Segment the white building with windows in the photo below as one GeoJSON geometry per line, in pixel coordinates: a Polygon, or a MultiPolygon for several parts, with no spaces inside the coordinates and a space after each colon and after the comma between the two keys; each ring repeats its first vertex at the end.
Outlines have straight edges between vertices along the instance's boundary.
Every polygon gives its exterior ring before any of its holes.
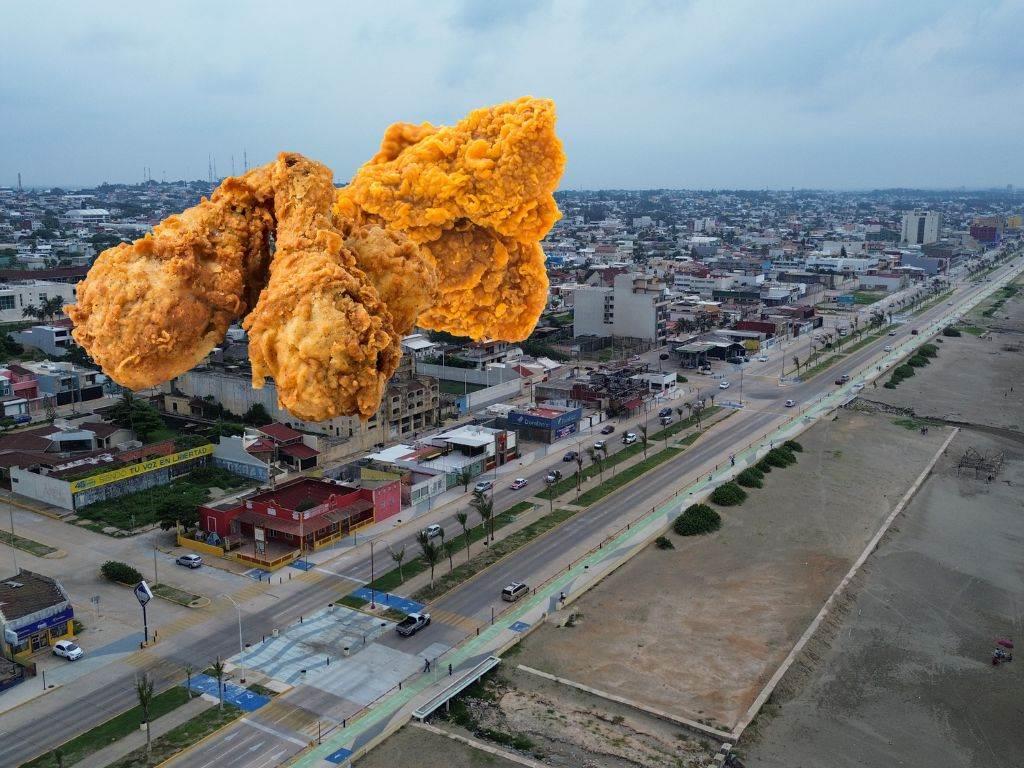
{"type": "Polygon", "coordinates": [[[937,242],[939,234],[940,217],[938,212],[928,211],[913,211],[903,215],[901,241],[906,244],[914,244],[925,245],[937,242]]]}
{"type": "Polygon", "coordinates": [[[41,302],[58,295],[66,303],[75,303],[76,299],[75,295],[76,285],[67,283],[61,283],[37,280],[26,280],[8,283],[0,283],[0,322],[18,322],[25,321],[24,308],[30,306],[40,306],[41,302]]]}
{"type": "Polygon", "coordinates": [[[660,280],[637,273],[627,273],[615,276],[613,287],[600,286],[580,288],[574,294],[574,336],[625,337],[664,342],[667,336],[669,293],[666,284],[660,280]]]}

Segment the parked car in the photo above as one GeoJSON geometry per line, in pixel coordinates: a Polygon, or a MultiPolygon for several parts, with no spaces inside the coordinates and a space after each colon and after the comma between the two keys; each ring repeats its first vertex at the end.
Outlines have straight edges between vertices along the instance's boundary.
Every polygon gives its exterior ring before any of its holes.
{"type": "Polygon", "coordinates": [[[77,660],[83,656],[84,652],[75,642],[68,640],[61,640],[54,644],[52,652],[54,655],[65,658],[71,661],[77,660]]]}
{"type": "Polygon", "coordinates": [[[528,480],[525,478],[515,478],[510,487],[513,490],[518,490],[524,487],[528,484],[528,480]]]}
{"type": "Polygon", "coordinates": [[[660,410],[658,414],[659,417],[670,416],[672,415],[673,411],[671,407],[665,407],[660,410]]]}
{"type": "Polygon", "coordinates": [[[438,524],[432,524],[423,529],[422,533],[429,539],[437,537],[443,536],[443,528],[438,524]]]}
{"type": "Polygon", "coordinates": [[[891,352],[893,348],[892,347],[891,345],[885,345],[883,349],[884,352],[891,352]]]}
{"type": "Polygon", "coordinates": [[[545,478],[545,482],[550,483],[558,482],[563,476],[561,470],[553,469],[547,474],[545,478]]]}
{"type": "Polygon", "coordinates": [[[636,434],[632,432],[628,432],[623,435],[622,440],[624,444],[628,445],[636,442],[638,438],[636,434]]]}
{"type": "Polygon", "coordinates": [[[672,423],[673,419],[672,415],[660,416],[659,421],[662,426],[666,426],[672,423]]]}
{"type": "Polygon", "coordinates": [[[396,629],[397,633],[403,636],[408,637],[413,635],[430,624],[431,618],[429,613],[412,613],[396,625],[396,629]]]}
{"type": "Polygon", "coordinates": [[[493,487],[493,482],[488,480],[484,480],[476,483],[474,487],[474,492],[482,493],[491,490],[493,487]]]}
{"type": "Polygon", "coordinates": [[[606,445],[606,441],[602,440],[598,440],[593,445],[594,449],[600,451],[604,449],[606,445]]]}
{"type": "Polygon", "coordinates": [[[766,355],[761,355],[757,357],[758,362],[768,362],[769,360],[768,356],[766,355]]]}
{"type": "Polygon", "coordinates": [[[723,390],[728,389],[731,385],[731,383],[727,380],[722,380],[719,385],[719,389],[723,390]]]}
{"type": "Polygon", "coordinates": [[[609,424],[602,428],[600,431],[601,434],[611,434],[615,431],[615,427],[609,424]]]}
{"type": "Polygon", "coordinates": [[[835,385],[842,385],[848,383],[851,377],[847,374],[844,374],[835,380],[835,385]]]}
{"type": "Polygon", "coordinates": [[[897,334],[898,333],[894,330],[892,330],[888,332],[888,336],[896,336],[897,334]]]}
{"type": "Polygon", "coordinates": [[[578,452],[574,451],[569,451],[563,455],[562,462],[570,462],[575,461],[578,457],[578,452]]]}
{"type": "Polygon", "coordinates": [[[176,558],[175,563],[182,566],[194,569],[201,567],[202,563],[202,559],[199,554],[184,554],[176,558]]]}
{"type": "Polygon", "coordinates": [[[795,404],[795,400],[791,399],[787,399],[785,402],[785,407],[794,407],[796,403],[795,404]]]}
{"type": "Polygon", "coordinates": [[[530,591],[526,583],[518,582],[513,582],[502,589],[501,598],[507,602],[515,602],[530,591]]]}
{"type": "Polygon", "coordinates": [[[749,358],[740,356],[735,356],[728,358],[727,362],[731,364],[738,365],[749,362],[749,358]]]}

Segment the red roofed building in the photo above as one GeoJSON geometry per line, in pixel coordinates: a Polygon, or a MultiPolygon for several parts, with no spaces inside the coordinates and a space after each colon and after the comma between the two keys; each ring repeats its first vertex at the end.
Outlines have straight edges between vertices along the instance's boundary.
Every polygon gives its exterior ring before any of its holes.
{"type": "Polygon", "coordinates": [[[364,527],[396,515],[401,509],[401,485],[398,479],[386,481],[362,481],[359,487],[322,479],[302,477],[269,490],[262,491],[225,503],[199,506],[199,520],[202,530],[241,545],[236,554],[246,560],[264,564],[304,551],[312,551],[328,545],[364,527]]]}
{"type": "Polygon", "coordinates": [[[319,452],[303,442],[303,434],[279,422],[274,422],[256,429],[266,436],[275,448],[279,460],[295,469],[302,471],[316,468],[319,463],[319,452]]]}

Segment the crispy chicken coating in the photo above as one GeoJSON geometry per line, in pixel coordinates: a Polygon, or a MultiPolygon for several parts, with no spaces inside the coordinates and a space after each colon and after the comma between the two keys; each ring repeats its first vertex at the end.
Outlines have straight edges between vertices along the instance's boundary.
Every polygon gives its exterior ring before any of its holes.
{"type": "Polygon", "coordinates": [[[355,255],[345,247],[342,234],[331,223],[330,205],[334,192],[330,169],[295,154],[282,154],[273,166],[274,212],[277,222],[276,250],[270,269],[270,278],[257,304],[243,324],[248,333],[253,387],[262,388],[266,376],[274,378],[280,405],[299,418],[319,422],[343,414],[359,413],[365,419],[377,412],[385,385],[396,368],[400,357],[399,336],[394,331],[390,313],[366,275],[356,265],[355,255]]]}
{"type": "Polygon", "coordinates": [[[160,384],[192,368],[221,342],[230,323],[249,309],[259,291],[250,288],[263,282],[269,261],[269,235],[274,221],[246,178],[228,178],[211,196],[194,207],[159,224],[151,233],[129,245],[122,244],[102,252],[77,290],[77,304],[64,307],[74,324],[72,336],[116,383],[136,390],[160,384]]]}
{"type": "Polygon", "coordinates": [[[351,184],[337,193],[335,215],[359,221],[379,219],[389,228],[401,230],[435,258],[441,294],[419,322],[426,327],[478,338],[521,340],[531,333],[546,300],[547,282],[539,243],[560,215],[552,194],[564,170],[565,157],[554,129],[554,103],[548,100],[527,98],[473,112],[452,128],[399,123],[388,128],[378,154],[359,170],[351,184]]]}

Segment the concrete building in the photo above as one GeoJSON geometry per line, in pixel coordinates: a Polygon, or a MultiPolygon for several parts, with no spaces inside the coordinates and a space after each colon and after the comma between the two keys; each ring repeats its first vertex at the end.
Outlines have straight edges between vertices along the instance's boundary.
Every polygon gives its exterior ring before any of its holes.
{"type": "Polygon", "coordinates": [[[667,336],[669,296],[667,287],[662,281],[636,273],[616,275],[613,287],[598,287],[579,289],[574,296],[574,336],[622,337],[634,338],[663,343],[667,336]]]}
{"type": "Polygon", "coordinates": [[[19,572],[0,581],[0,648],[4,657],[22,660],[39,651],[46,650],[58,641],[74,637],[74,611],[68,594],[56,579],[19,568],[19,572]]]}
{"type": "Polygon", "coordinates": [[[39,397],[48,398],[55,406],[98,399],[103,396],[103,385],[107,380],[106,376],[96,371],[78,366],[68,362],[26,362],[8,367],[13,370],[28,372],[36,378],[39,397]]]}
{"type": "Polygon", "coordinates": [[[924,245],[934,243],[938,240],[940,218],[938,212],[928,211],[913,211],[903,215],[902,222],[901,243],[924,245]]]}
{"type": "Polygon", "coordinates": [[[88,209],[77,209],[69,210],[61,217],[65,222],[73,224],[90,224],[105,223],[109,221],[110,213],[108,209],[94,208],[88,209]]]}
{"type": "Polygon", "coordinates": [[[53,297],[60,297],[64,303],[75,303],[76,286],[72,284],[30,279],[0,283],[0,322],[21,322],[25,321],[24,308],[31,306],[40,306],[41,302],[53,297]]]}
{"type": "Polygon", "coordinates": [[[49,325],[37,325],[21,331],[17,331],[11,334],[12,338],[19,344],[42,351],[49,357],[63,357],[66,353],[68,348],[73,342],[69,328],[65,327],[49,325]]]}

